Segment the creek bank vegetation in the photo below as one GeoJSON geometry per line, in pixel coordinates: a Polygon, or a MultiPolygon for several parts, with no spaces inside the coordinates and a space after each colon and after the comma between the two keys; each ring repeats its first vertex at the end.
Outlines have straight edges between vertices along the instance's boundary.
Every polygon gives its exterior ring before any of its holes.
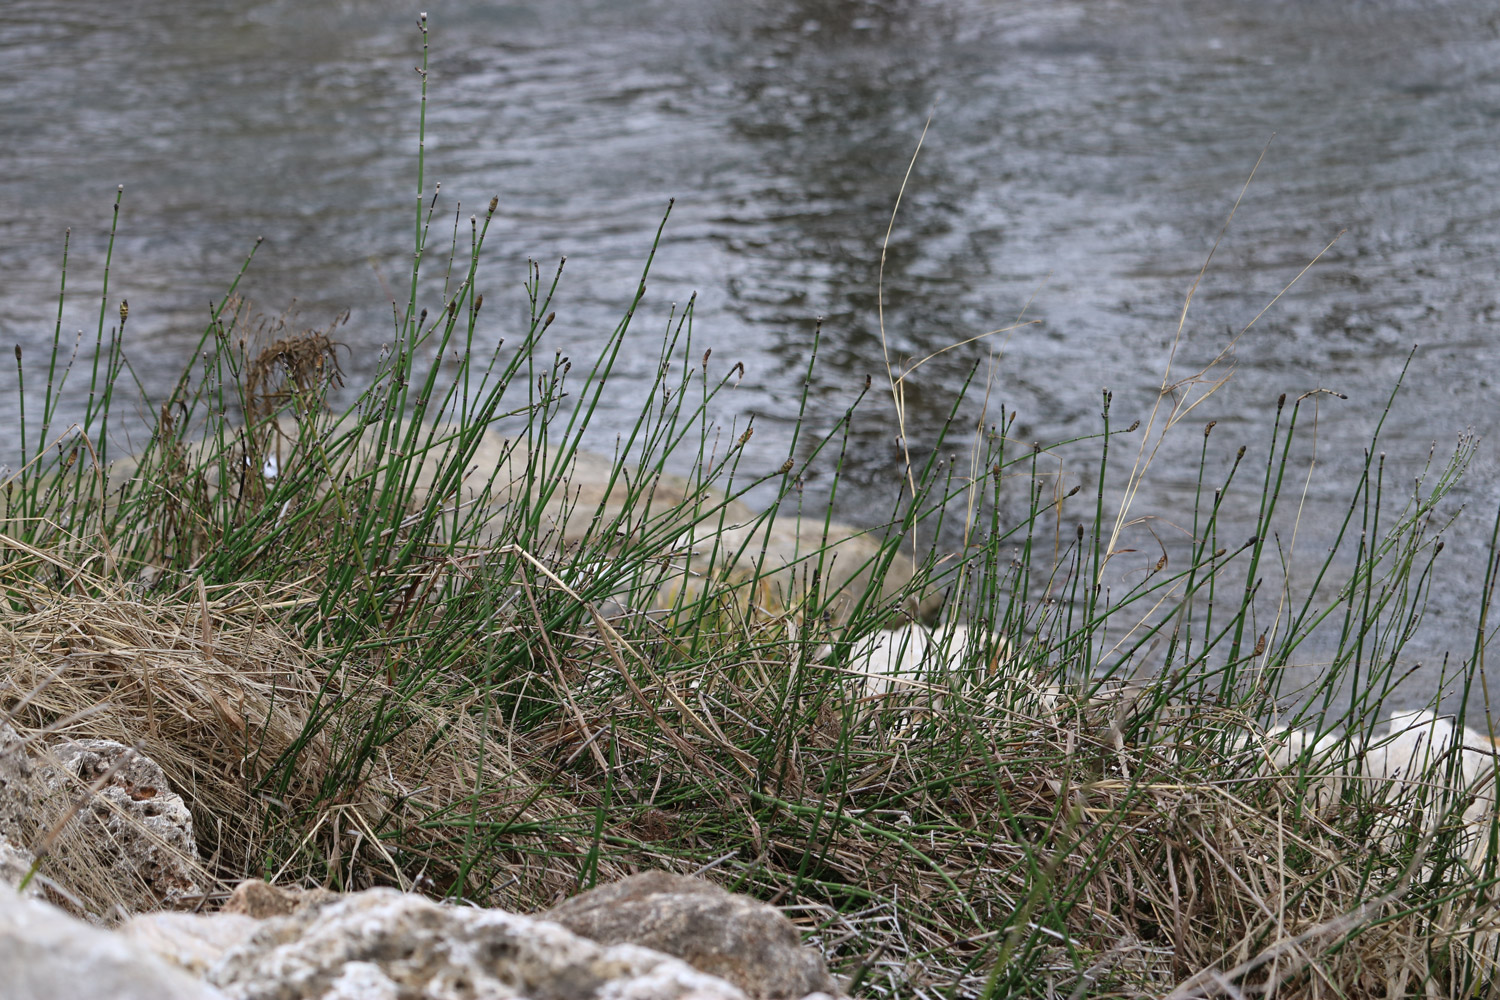
{"type": "MultiPolygon", "coordinates": [[[[1158,444],[1216,383],[1162,383],[1162,415],[1143,428],[1114,426],[1106,393],[1097,436],[1047,447],[1009,439],[1013,413],[975,421],[960,399],[876,527],[840,525],[837,480],[849,428],[873,402],[856,387],[846,417],[819,439],[799,429],[783,466],[767,476],[741,468],[748,431],[715,422],[716,397],[739,374],[692,340],[690,303],[665,328],[656,380],[608,456],[589,455],[585,438],[611,372],[644,308],[650,266],[596,359],[568,360],[546,347],[558,275],[527,274],[528,322],[496,349],[481,291],[481,254],[495,208],[440,239],[419,170],[416,263],[394,340],[363,387],[344,390],[335,329],[263,336],[233,290],[217,305],[191,367],[168,398],[148,401],[150,437],[127,457],[114,450],[127,411],[126,305],[100,318],[91,370],[75,370],[59,340],[41,366],[20,357],[24,455],[0,488],[0,712],[20,733],[115,739],[150,756],[193,809],[209,903],[243,877],[350,891],[381,885],[529,913],[644,868],[701,875],[784,908],[856,996],[1459,996],[1485,991],[1496,974],[1495,823],[1492,756],[1428,719],[1422,750],[1370,767],[1371,751],[1421,727],[1381,726],[1438,564],[1441,504],[1473,451],[1468,440],[1395,503],[1378,462],[1350,487],[1349,515],[1306,592],[1263,585],[1296,532],[1284,500],[1296,479],[1305,401],[1282,398],[1269,439],[1243,448],[1205,430],[1183,558],[1127,553],[1131,500],[1158,444]],[[1283,677],[1315,632],[1336,650],[1312,689],[1283,691],[1283,677]],[[420,262],[439,256],[458,262],[424,310],[420,262]],[[832,501],[806,506],[798,485],[812,468],[832,472],[832,501]],[[1255,535],[1229,537],[1225,512],[1242,502],[1255,512],[1255,535]],[[1061,473],[1088,453],[1094,473],[1089,493],[1061,473]],[[780,498],[759,514],[743,504],[754,486],[780,498]],[[959,535],[956,552],[910,542],[959,535]],[[77,422],[57,416],[87,391],[77,422]],[[1125,441],[1144,458],[1119,471],[1125,441]]],[[[42,873],[103,914],[110,890],[83,859],[40,853],[42,873]]],[[[1456,708],[1482,680],[1483,626],[1447,688],[1456,708]]],[[[1487,609],[1493,579],[1473,588],[1487,609]]]]}

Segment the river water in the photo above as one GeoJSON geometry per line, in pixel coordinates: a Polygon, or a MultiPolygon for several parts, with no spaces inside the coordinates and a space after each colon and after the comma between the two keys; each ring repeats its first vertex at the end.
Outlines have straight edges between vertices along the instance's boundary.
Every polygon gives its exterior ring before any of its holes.
{"type": "MultiPolygon", "coordinates": [[[[747,371],[719,415],[741,427],[753,415],[752,472],[771,472],[785,457],[815,317],[823,317],[823,356],[811,389],[813,429],[829,429],[869,374],[884,379],[877,287],[882,240],[918,138],[932,122],[900,203],[884,270],[884,339],[897,366],[1023,318],[1030,324],[941,353],[907,379],[908,439],[919,454],[976,361],[991,378],[989,401],[1020,413],[1010,433],[1023,444],[1097,430],[1102,387],[1113,389],[1116,427],[1151,414],[1186,295],[1257,160],[1259,165],[1188,311],[1172,374],[1189,374],[1228,347],[1234,379],[1197,408],[1163,449],[1130,510],[1170,547],[1192,487],[1202,423],[1217,419],[1209,470],[1218,478],[1241,443],[1263,457],[1278,395],[1327,388],[1349,397],[1317,396],[1316,471],[1307,485],[1298,544],[1314,558],[1345,511],[1375,420],[1413,345],[1420,345],[1380,445],[1396,493],[1470,427],[1483,439],[1472,469],[1442,513],[1457,511],[1415,657],[1469,647],[1500,478],[1491,441],[1500,413],[1500,9],[1491,2],[1108,0],[550,0],[534,3],[432,5],[427,180],[443,182],[438,215],[467,214],[500,197],[487,255],[485,338],[521,330],[526,259],[568,258],[551,343],[585,358],[622,314],[668,199],[677,199],[606,428],[635,411],[672,304],[697,293],[695,342],[747,371]],[[1246,333],[1232,339],[1334,239],[1335,244],[1246,333]]],[[[148,391],[159,394],[184,364],[208,313],[258,236],[266,237],[242,289],[268,313],[296,300],[309,326],[350,308],[348,368],[367,371],[391,330],[390,293],[404,287],[411,247],[420,48],[414,7],[386,2],[8,0],[0,14],[0,336],[36,360],[52,339],[63,230],[73,228],[64,336],[97,322],[99,280],[115,185],[126,186],[110,294],[131,301],[129,353],[148,391]]],[[[855,429],[840,509],[846,518],[888,508],[896,474],[893,407],[876,392],[855,429]]],[[[15,458],[15,372],[0,371],[0,460],[15,458]]],[[[1064,476],[1090,482],[1089,449],[1062,463],[1064,476]]]]}

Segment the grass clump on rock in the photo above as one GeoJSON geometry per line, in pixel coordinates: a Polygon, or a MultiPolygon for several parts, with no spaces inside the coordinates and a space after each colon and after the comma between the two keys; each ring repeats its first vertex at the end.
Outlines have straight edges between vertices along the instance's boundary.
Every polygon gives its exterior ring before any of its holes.
{"type": "MultiPolygon", "coordinates": [[[[221,891],[246,876],[346,890],[384,885],[530,912],[642,869],[701,874],[786,908],[859,996],[1457,995],[1486,990],[1496,973],[1495,856],[1493,774],[1456,746],[1372,770],[1381,718],[1435,570],[1439,505],[1469,458],[1469,441],[1392,513],[1377,466],[1351,488],[1350,516],[1305,594],[1260,585],[1274,566],[1302,400],[1281,401],[1271,440],[1237,454],[1214,482],[1217,440],[1205,431],[1189,543],[1125,576],[1129,501],[1150,460],[1117,481],[1118,443],[1106,394],[1101,432],[1087,441],[1017,449],[1007,417],[967,434],[960,405],[893,502],[887,523],[849,528],[829,510],[800,509],[796,484],[809,467],[834,468],[864,393],[822,443],[797,442],[780,471],[754,478],[741,469],[745,438],[715,424],[716,396],[738,369],[714,367],[678,314],[664,336],[657,379],[605,458],[586,448],[591,418],[646,293],[646,275],[596,358],[573,362],[545,348],[556,278],[530,271],[526,327],[487,358],[480,263],[494,201],[463,247],[453,232],[443,298],[422,306],[416,267],[398,336],[362,387],[344,388],[336,330],[261,329],[231,291],[215,309],[191,368],[167,399],[149,400],[145,445],[121,455],[127,307],[108,334],[102,315],[81,419],[65,428],[57,417],[83,377],[56,349],[43,370],[23,361],[24,455],[0,489],[0,711],[22,733],[117,739],[155,760],[191,805],[207,878],[221,891]],[[1333,629],[1335,653],[1313,690],[1290,696],[1280,678],[1312,634],[1333,629]],[[1055,471],[1059,459],[1098,448],[1085,495],[1055,471]],[[1228,513],[1248,493],[1256,535],[1229,538],[1228,513]],[[917,537],[964,539],[955,553],[913,548],[917,537]],[[743,497],[768,485],[779,502],[757,514],[743,497]]],[[[41,871],[91,905],[87,857],[56,854],[41,871]]],[[[1164,382],[1157,442],[1195,405],[1164,382]]],[[[433,206],[419,179],[417,262],[429,247],[433,206]]],[[[1483,632],[1457,675],[1461,701],[1478,675],[1483,632]]]]}

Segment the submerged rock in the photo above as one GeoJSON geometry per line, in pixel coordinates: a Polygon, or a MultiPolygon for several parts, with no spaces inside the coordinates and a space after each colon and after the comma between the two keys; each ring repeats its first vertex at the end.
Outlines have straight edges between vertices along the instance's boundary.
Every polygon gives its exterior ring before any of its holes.
{"type": "Polygon", "coordinates": [[[918,568],[910,555],[896,549],[880,532],[820,518],[776,517],[739,524],[700,524],[680,538],[677,549],[681,558],[658,592],[656,604],[669,609],[680,599],[687,604],[710,592],[732,593],[741,609],[753,606],[774,614],[803,610],[816,591],[819,604],[834,623],[847,622],[861,604],[893,607],[912,618],[931,622],[941,610],[945,595],[933,590],[907,594],[918,568]]]}

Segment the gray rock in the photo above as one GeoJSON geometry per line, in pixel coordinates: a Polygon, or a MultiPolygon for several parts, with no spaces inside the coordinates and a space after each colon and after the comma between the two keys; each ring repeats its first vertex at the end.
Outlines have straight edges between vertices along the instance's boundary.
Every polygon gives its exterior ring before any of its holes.
{"type": "MultiPolygon", "coordinates": [[[[457,461],[458,426],[440,423],[418,426],[412,445],[412,505],[419,508],[440,489],[446,502],[468,506],[481,501],[487,508],[484,526],[477,535],[482,544],[503,543],[508,510],[523,499],[533,502],[538,480],[555,487],[550,497],[540,503],[542,528],[567,545],[618,520],[627,531],[639,530],[644,517],[664,518],[685,526],[682,516],[669,513],[695,499],[705,511],[721,507],[731,521],[749,521],[752,511],[715,488],[702,488],[684,477],[637,469],[634,465],[580,449],[568,456],[555,445],[531,445],[524,439],[504,436],[495,424],[486,428],[473,440],[473,453],[460,465],[457,461]]],[[[392,459],[383,423],[357,424],[355,416],[321,427],[321,440],[303,442],[303,428],[293,420],[279,421],[270,435],[267,452],[251,462],[258,469],[290,470],[306,460],[309,449],[347,448],[348,468],[368,470],[392,459]]],[[[218,493],[219,462],[215,455],[216,441],[192,443],[186,450],[190,465],[202,467],[208,493],[218,493]]],[[[134,459],[122,459],[112,464],[111,475],[121,480],[138,473],[134,459]]],[[[241,447],[224,462],[235,469],[247,460],[241,447]]],[[[402,448],[413,425],[405,419],[396,430],[402,448]]]]}
{"type": "MultiPolygon", "coordinates": [[[[488,498],[494,521],[483,534],[489,542],[499,541],[506,508],[529,494],[530,477],[544,474],[558,485],[554,493],[542,506],[542,523],[556,529],[564,542],[572,543],[618,519],[627,532],[641,529],[645,520],[668,518],[680,525],[691,515],[684,508],[695,499],[703,513],[722,507],[724,516],[731,524],[750,520],[753,512],[741,502],[729,500],[720,489],[703,487],[683,477],[641,469],[581,449],[566,458],[554,447],[537,446],[534,458],[527,441],[502,436],[491,427],[480,437],[463,479],[463,488],[476,492],[494,475],[488,498]]],[[[417,476],[416,491],[423,496],[433,491],[442,448],[429,449],[417,476]]],[[[453,428],[439,427],[439,433],[453,434],[453,428]]]]}
{"type": "Polygon", "coordinates": [[[26,894],[43,888],[45,897],[93,920],[122,908],[127,912],[144,912],[174,905],[199,891],[196,873],[200,868],[188,806],[170,788],[161,767],[119,743],[99,740],[65,741],[47,751],[29,744],[10,726],[0,722],[0,880],[16,886],[45,844],[46,858],[26,894]],[[125,754],[131,754],[90,801],[74,810],[85,791],[125,754]]]}
{"type": "Polygon", "coordinates": [[[36,769],[22,737],[7,723],[0,721],[0,833],[18,843],[25,843],[30,837],[34,824],[36,789],[36,769]]]}
{"type": "MultiPolygon", "coordinates": [[[[659,539],[671,570],[623,582],[608,604],[618,610],[671,611],[680,597],[693,602],[710,591],[735,598],[743,611],[752,606],[777,614],[802,609],[815,572],[830,615],[841,624],[874,584],[873,564],[889,562],[871,602],[893,606],[918,569],[907,550],[882,551],[885,534],[814,516],[780,516],[759,524],[751,508],[715,487],[583,450],[571,452],[500,433],[501,421],[476,435],[466,462],[457,462],[458,427],[444,423],[419,426],[410,449],[411,505],[415,510],[440,492],[443,503],[468,510],[480,503],[485,509],[473,540],[484,546],[510,543],[512,516],[523,502],[539,517],[542,546],[574,546],[590,535],[607,549],[631,536],[659,539]],[[543,500],[539,485],[552,492],[543,500]]],[[[217,494],[221,467],[293,470],[316,448],[340,451],[342,468],[368,470],[392,461],[383,423],[359,424],[355,416],[321,426],[319,440],[303,440],[304,428],[290,420],[279,421],[249,457],[243,441],[220,463],[217,441],[191,443],[184,449],[190,467],[200,468],[207,495],[217,494]]],[[[930,589],[902,599],[900,611],[927,623],[937,619],[946,595],[930,589]]],[[[127,457],[111,464],[109,475],[119,483],[138,475],[138,462],[127,457]]],[[[413,426],[408,419],[395,428],[402,448],[413,426]]]]}
{"type": "Polygon", "coordinates": [[[107,998],[111,1000],[223,1000],[222,994],[114,933],[89,926],[42,901],[21,898],[10,887],[0,886],[0,994],[8,1000],[69,1000],[76,997],[107,998]]]}
{"type": "Polygon", "coordinates": [[[676,959],[632,945],[606,947],[576,936],[553,923],[498,911],[447,906],[389,889],[372,889],[264,921],[250,938],[227,952],[208,974],[208,980],[234,1000],[396,1000],[459,1000],[522,997],[545,1000],[744,1000],[745,994],[731,984],[698,971],[676,959]]]}
{"type": "Polygon", "coordinates": [[[0,721],[0,882],[16,890],[31,876],[23,895],[28,898],[45,899],[44,886],[60,901],[69,899],[66,891],[41,873],[32,871],[36,856],[26,845],[37,840],[39,815],[59,808],[60,796],[48,793],[48,779],[56,779],[59,772],[47,765],[40,765],[28,754],[25,740],[9,725],[0,721]]]}
{"type": "Polygon", "coordinates": [[[290,915],[310,906],[317,906],[340,898],[340,894],[324,889],[305,889],[298,887],[273,886],[261,879],[242,881],[233,891],[220,912],[228,914],[241,914],[257,919],[290,915]]]}
{"type": "Polygon", "coordinates": [[[591,890],[539,915],[603,945],[636,944],[679,957],[698,970],[732,982],[752,998],[794,998],[817,992],[833,994],[839,992],[820,954],[803,946],[796,928],[778,909],[750,898],[732,894],[704,880],[654,870],[591,890]]]}
{"type": "Polygon", "coordinates": [[[98,840],[107,864],[105,876],[113,880],[126,911],[143,912],[182,904],[183,898],[201,893],[196,874],[200,864],[194,837],[191,813],[183,799],[171,790],[161,766],[120,743],[103,739],[62,742],[52,750],[58,761],[87,787],[107,773],[123,755],[130,755],[73,821],[81,825],[91,818],[99,831],[98,840]]]}

